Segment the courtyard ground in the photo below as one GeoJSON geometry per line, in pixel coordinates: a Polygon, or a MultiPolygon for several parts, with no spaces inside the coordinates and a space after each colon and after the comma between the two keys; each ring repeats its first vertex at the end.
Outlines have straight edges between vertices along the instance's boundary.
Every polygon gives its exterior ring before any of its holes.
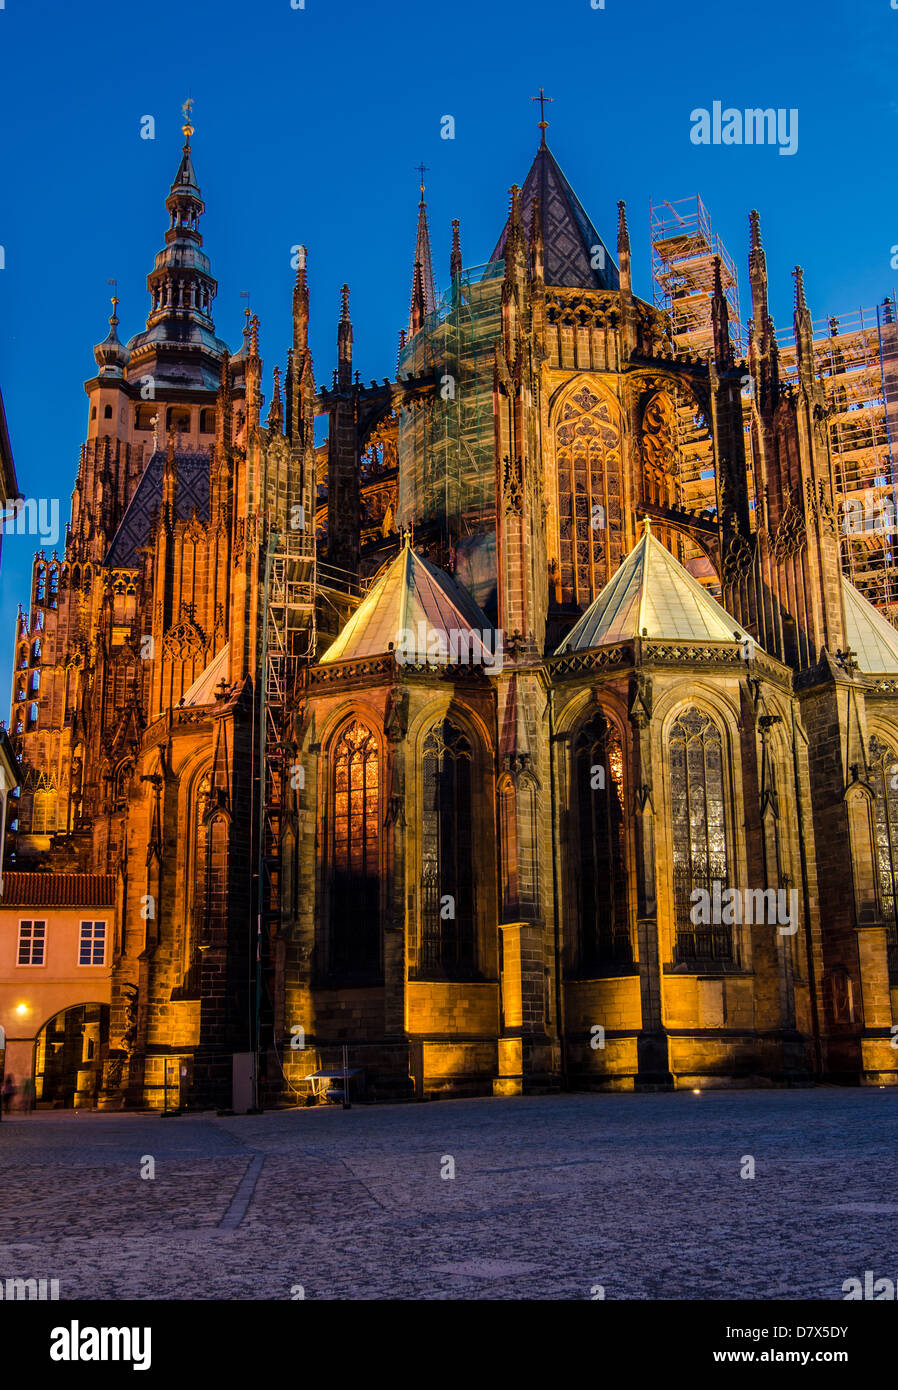
{"type": "Polygon", "coordinates": [[[898,1148],[898,1090],[814,1090],[563,1096],[286,1111],[247,1117],[119,1115],[67,1111],[5,1116],[0,1127],[0,1278],[58,1278],[60,1299],[592,1299],[600,1285],[606,1299],[841,1299],[846,1278],[898,1278],[896,1155],[898,1148]]]}

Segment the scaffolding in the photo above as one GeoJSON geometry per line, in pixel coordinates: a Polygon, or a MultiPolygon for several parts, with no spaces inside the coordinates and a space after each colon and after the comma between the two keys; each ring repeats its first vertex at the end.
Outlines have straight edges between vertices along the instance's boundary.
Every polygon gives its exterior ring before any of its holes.
{"type": "Polygon", "coordinates": [[[505,263],[501,261],[460,271],[425,323],[400,352],[399,377],[434,377],[436,394],[422,406],[400,409],[398,431],[399,475],[398,526],[436,526],[449,540],[482,535],[494,528],[496,511],[493,402],[494,342],[501,332],[501,295],[505,263]]]}
{"type": "MultiPolygon", "coordinates": [[[[873,309],[862,308],[844,315],[813,321],[814,369],[826,393],[840,530],[843,537],[842,558],[844,572],[868,599],[898,626],[898,537],[893,526],[880,524],[883,513],[893,521],[898,513],[898,481],[896,451],[898,443],[898,330],[894,294],[873,309]]],[[[798,378],[794,331],[778,333],[781,376],[787,382],[798,378]]]]}
{"type": "Polygon", "coordinates": [[[262,673],[260,720],[258,726],[260,789],[258,828],[259,897],[256,955],[255,1049],[260,1050],[262,1030],[273,1026],[270,974],[272,967],[271,942],[279,934],[282,912],[282,841],[290,791],[303,787],[303,770],[298,761],[293,727],[302,670],[314,658],[316,646],[316,553],[314,519],[303,507],[291,508],[289,520],[301,522],[297,527],[286,525],[281,534],[269,516],[265,526],[265,563],[261,659],[262,673]],[[265,981],[269,980],[268,998],[264,1001],[265,981]]]}
{"type": "Polygon", "coordinates": [[[741,358],[744,350],[735,263],[717,234],[713,231],[709,214],[698,194],[692,197],[650,205],[650,233],[652,250],[653,304],[670,315],[674,345],[681,351],[705,353],[713,346],[711,303],[715,280],[715,258],[720,257],[721,281],[729,311],[730,335],[736,355],[741,358]]]}

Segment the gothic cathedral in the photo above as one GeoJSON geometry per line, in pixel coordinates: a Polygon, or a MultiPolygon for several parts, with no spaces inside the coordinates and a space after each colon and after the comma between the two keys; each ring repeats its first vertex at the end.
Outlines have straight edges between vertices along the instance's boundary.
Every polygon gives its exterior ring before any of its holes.
{"type": "Polygon", "coordinates": [[[669,315],[633,294],[626,209],[620,203],[615,254],[598,233],[548,146],[542,141],[488,262],[466,268],[455,222],[447,292],[437,291],[422,188],[409,313],[394,378],[364,385],[354,368],[348,289],[344,288],[332,384],[316,386],[309,348],[309,266],[298,251],[291,348],[264,410],[258,320],[249,316],[239,352],[217,337],[190,126],[166,206],[170,224],[150,275],[147,327],[123,344],[115,308],[86,388],[90,411],[63,552],[36,556],[30,607],[16,622],[11,733],[25,776],[8,848],[15,869],[116,874],[110,1027],[95,1062],[98,1105],[161,1106],[166,1066],[177,1061],[189,1106],[231,1105],[233,1055],[259,1053],[264,1103],[302,1101],[313,1073],[341,1067],[343,1049],[375,1099],[586,1088],[898,1082],[898,631],[843,577],[833,463],[801,272],[795,270],[796,379],[784,380],[771,316],[759,217],[752,212],[748,358],[736,360],[720,268],[708,297],[711,349],[691,352],[674,340],[669,315]]]}

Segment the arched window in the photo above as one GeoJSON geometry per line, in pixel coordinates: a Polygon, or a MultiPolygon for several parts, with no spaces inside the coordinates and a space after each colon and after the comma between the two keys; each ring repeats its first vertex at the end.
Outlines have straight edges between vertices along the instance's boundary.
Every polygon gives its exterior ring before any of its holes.
{"type": "Polygon", "coordinates": [[[32,662],[35,663],[39,662],[41,658],[41,642],[39,638],[36,638],[32,645],[32,662]]]}
{"type": "Polygon", "coordinates": [[[621,563],[620,518],[621,474],[620,434],[609,405],[585,384],[565,401],[556,420],[554,432],[557,473],[557,498],[559,531],[558,580],[560,602],[584,607],[593,600],[621,563]]]}
{"type": "Polygon", "coordinates": [[[36,594],[37,602],[42,603],[46,601],[47,568],[44,563],[40,563],[37,568],[36,583],[37,583],[36,594]]]}
{"type": "Polygon", "coordinates": [[[676,939],[675,962],[697,968],[723,963],[737,963],[732,924],[719,919],[729,915],[728,905],[721,906],[720,895],[727,889],[729,876],[722,735],[716,724],[703,712],[693,707],[682,712],[672,724],[668,741],[671,794],[673,870],[676,939]],[[705,896],[693,899],[698,890],[705,896]]]}
{"type": "Polygon", "coordinates": [[[91,409],[90,417],[92,421],[96,419],[97,415],[97,408],[95,404],[91,409]]]}
{"type": "Polygon", "coordinates": [[[585,976],[632,970],[633,956],[628,907],[623,782],[623,754],[618,733],[609,726],[601,712],[595,712],[578,733],[573,744],[577,858],[575,864],[578,899],[578,946],[576,972],[585,976]]]}
{"type": "Polygon", "coordinates": [[[113,409],[111,404],[107,404],[104,408],[104,419],[111,419],[113,415],[113,409]]]}
{"type": "Polygon", "coordinates": [[[876,870],[879,886],[881,916],[886,923],[887,935],[889,979],[891,984],[898,984],[898,894],[896,890],[896,874],[898,870],[898,756],[888,747],[871,735],[869,747],[871,780],[874,790],[875,844],[876,870]]]}
{"type": "Polygon", "coordinates": [[[49,576],[49,584],[50,606],[56,609],[58,602],[59,580],[59,571],[58,566],[54,565],[50,567],[49,576]]]}
{"type": "Polygon", "coordinates": [[[39,692],[40,686],[40,670],[33,670],[31,677],[30,688],[32,693],[35,694],[39,692]]]}
{"type": "Polygon", "coordinates": [[[29,728],[36,726],[38,719],[38,706],[36,702],[32,702],[29,704],[28,717],[29,728]]]}
{"type": "Polygon", "coordinates": [[[50,834],[56,831],[56,791],[41,791],[34,794],[32,807],[31,830],[33,834],[50,834]]]}
{"type": "Polygon", "coordinates": [[[472,749],[469,738],[447,718],[428,733],[423,750],[423,784],[421,941],[418,974],[448,978],[470,975],[476,968],[476,917],[473,832],[472,749]]]}
{"type": "Polygon", "coordinates": [[[216,412],[214,408],[209,407],[203,409],[200,414],[200,432],[204,434],[214,434],[216,429],[216,412]]]}
{"type": "Polygon", "coordinates": [[[345,727],[335,746],[332,763],[332,787],[329,844],[330,856],[328,894],[329,947],[328,973],[369,976],[380,971],[380,831],[378,747],[373,733],[357,720],[345,727]]]}
{"type": "Polygon", "coordinates": [[[189,433],[191,428],[190,415],[189,411],[174,407],[169,407],[167,411],[167,421],[166,426],[167,430],[172,430],[183,433],[189,433]]]}

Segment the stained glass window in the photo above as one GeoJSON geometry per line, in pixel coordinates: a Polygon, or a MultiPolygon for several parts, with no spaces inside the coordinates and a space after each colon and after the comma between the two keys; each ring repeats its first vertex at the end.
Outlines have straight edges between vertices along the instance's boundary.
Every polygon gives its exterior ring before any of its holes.
{"type": "Polygon", "coordinates": [[[447,719],[429,732],[424,746],[423,767],[422,881],[422,929],[418,974],[451,978],[472,973],[476,965],[472,774],[472,746],[467,736],[447,719]]]}
{"type": "Polygon", "coordinates": [[[559,532],[559,572],[562,603],[584,606],[591,602],[621,562],[619,526],[620,518],[620,437],[608,404],[585,385],[563,404],[555,430],[559,532]]]}
{"type": "Polygon", "coordinates": [[[898,756],[887,746],[881,743],[873,736],[870,740],[871,779],[874,786],[875,848],[880,897],[880,908],[887,930],[888,964],[890,984],[898,984],[898,895],[896,891],[896,871],[898,867],[898,756]]]}
{"type": "Polygon", "coordinates": [[[380,832],[378,747],[373,732],[355,720],[342,733],[334,750],[330,839],[329,918],[329,972],[367,976],[380,970],[380,832]]]}
{"type": "Polygon", "coordinates": [[[576,875],[579,899],[578,973],[589,975],[630,970],[634,966],[629,922],[626,866],[622,751],[619,736],[597,712],[580,730],[574,741],[574,779],[579,852],[576,875]]]}
{"type": "Polygon", "coordinates": [[[682,712],[673,724],[669,738],[669,754],[672,813],[673,873],[676,936],[675,961],[700,968],[717,963],[736,963],[732,926],[722,922],[693,922],[691,913],[698,905],[691,895],[698,889],[708,894],[706,918],[713,915],[715,884],[723,894],[729,878],[722,734],[710,717],[694,707],[682,712]]]}

